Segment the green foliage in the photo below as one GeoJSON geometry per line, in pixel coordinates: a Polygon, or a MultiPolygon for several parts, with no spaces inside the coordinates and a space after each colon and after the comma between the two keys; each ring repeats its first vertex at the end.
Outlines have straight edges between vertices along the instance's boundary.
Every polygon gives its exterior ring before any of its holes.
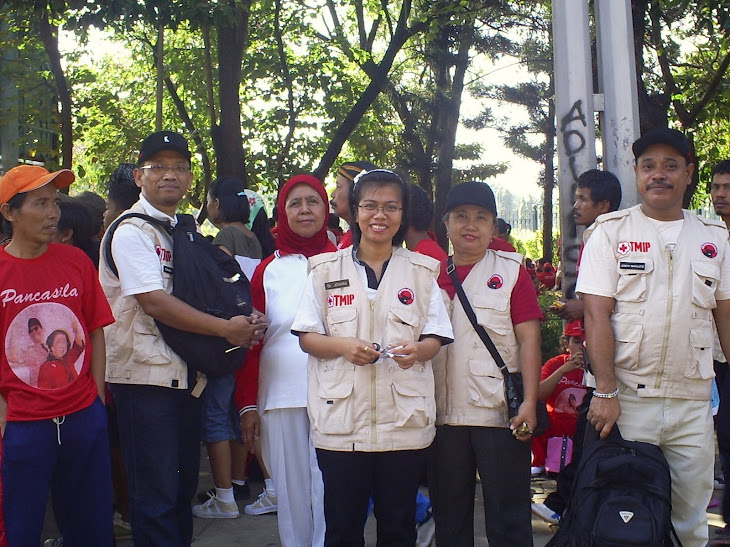
{"type": "Polygon", "coordinates": [[[541,351],[543,362],[564,352],[561,342],[561,338],[563,333],[563,320],[548,309],[555,301],[560,299],[561,295],[559,291],[543,291],[538,296],[539,304],[545,316],[545,320],[541,322],[541,332],[542,338],[541,351]]]}

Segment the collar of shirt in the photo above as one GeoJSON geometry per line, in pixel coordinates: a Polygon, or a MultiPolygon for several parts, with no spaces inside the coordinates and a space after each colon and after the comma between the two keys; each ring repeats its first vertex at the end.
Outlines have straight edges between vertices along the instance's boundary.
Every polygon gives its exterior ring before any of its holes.
{"type": "Polygon", "coordinates": [[[156,219],[164,221],[170,222],[173,227],[177,224],[177,217],[171,217],[165,213],[156,208],[151,204],[146,199],[143,194],[140,194],[139,200],[145,213],[146,214],[156,219]]]}
{"type": "MultiPolygon", "coordinates": [[[[360,274],[362,280],[362,273],[364,270],[365,277],[364,281],[369,289],[377,290],[380,281],[377,277],[373,269],[366,263],[358,259],[356,255],[357,251],[357,248],[353,247],[352,256],[357,269],[360,274]]],[[[382,280],[390,260],[389,259],[384,262],[382,272],[380,278],[382,280]]]]}

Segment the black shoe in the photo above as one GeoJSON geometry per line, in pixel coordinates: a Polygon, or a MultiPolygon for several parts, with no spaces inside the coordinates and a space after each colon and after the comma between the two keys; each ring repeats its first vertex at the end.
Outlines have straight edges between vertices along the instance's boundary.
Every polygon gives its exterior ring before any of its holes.
{"type": "MultiPolygon", "coordinates": [[[[234,497],[236,501],[242,501],[250,499],[250,488],[248,481],[243,485],[233,484],[233,489],[234,497]]],[[[201,503],[205,503],[209,498],[214,497],[216,492],[215,488],[212,488],[207,491],[199,492],[197,496],[197,500],[201,503]]]]}

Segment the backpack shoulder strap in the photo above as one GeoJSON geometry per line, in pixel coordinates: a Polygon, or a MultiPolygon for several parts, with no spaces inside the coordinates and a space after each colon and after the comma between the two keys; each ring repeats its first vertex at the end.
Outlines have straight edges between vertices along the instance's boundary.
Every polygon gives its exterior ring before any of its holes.
{"type": "Polygon", "coordinates": [[[169,222],[163,221],[142,213],[130,212],[118,217],[109,227],[104,237],[103,253],[108,266],[114,276],[118,278],[118,269],[113,258],[111,245],[114,234],[119,225],[124,221],[130,218],[138,218],[155,225],[161,228],[170,234],[173,234],[173,229],[169,222]]]}

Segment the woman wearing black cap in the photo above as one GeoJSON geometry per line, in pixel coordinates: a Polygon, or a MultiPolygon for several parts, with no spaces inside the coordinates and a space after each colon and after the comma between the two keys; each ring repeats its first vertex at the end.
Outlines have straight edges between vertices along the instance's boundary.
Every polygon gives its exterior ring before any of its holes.
{"type": "Polygon", "coordinates": [[[437,432],[433,447],[429,484],[436,525],[436,541],[439,546],[473,545],[473,522],[475,479],[478,469],[482,482],[487,537],[490,547],[532,546],[530,479],[530,436],[536,425],[536,404],[541,362],[539,321],[542,316],[528,273],[521,265],[522,258],[520,254],[488,249],[496,215],[495,198],[488,185],[477,182],[467,182],[453,187],[447,197],[445,224],[453,249],[454,270],[475,313],[478,323],[486,330],[511,372],[523,372],[524,400],[516,417],[509,421],[505,399],[503,375],[465,313],[447,268],[442,266],[439,283],[447,303],[456,343],[444,348],[434,360],[434,373],[436,382],[437,432]]]}

